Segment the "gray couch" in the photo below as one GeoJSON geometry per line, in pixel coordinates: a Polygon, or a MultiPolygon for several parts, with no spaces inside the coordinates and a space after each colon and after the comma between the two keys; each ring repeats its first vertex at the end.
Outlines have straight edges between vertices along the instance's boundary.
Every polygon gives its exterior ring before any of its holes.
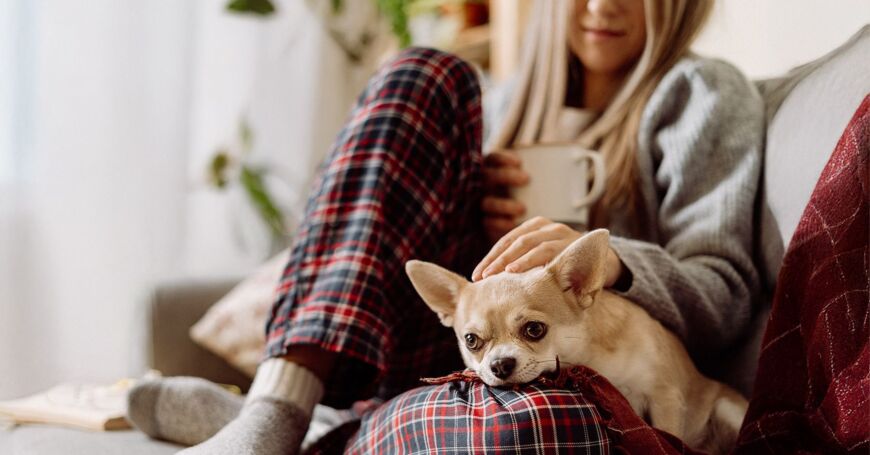
{"type": "MultiPolygon", "coordinates": [[[[758,82],[768,105],[768,124],[765,166],[759,212],[759,239],[758,262],[766,282],[766,290],[771,296],[783,253],[818,177],[845,126],[870,88],[870,25],[840,48],[817,60],[794,70],[781,78],[758,82]]],[[[224,383],[236,384],[245,389],[250,385],[249,379],[217,357],[194,344],[187,335],[188,329],[208,308],[231,288],[234,282],[181,282],[165,284],[156,289],[150,302],[149,345],[151,366],[167,375],[193,375],[224,383]]],[[[98,455],[102,454],[149,455],[169,454],[179,450],[178,446],[148,439],[141,433],[134,431],[95,433],[33,425],[0,432],[0,455],[74,454],[98,455]]],[[[747,344],[728,371],[738,373],[729,380],[745,390],[751,386],[758,343],[766,321],[766,312],[760,312],[752,334],[747,335],[747,344]]]]}

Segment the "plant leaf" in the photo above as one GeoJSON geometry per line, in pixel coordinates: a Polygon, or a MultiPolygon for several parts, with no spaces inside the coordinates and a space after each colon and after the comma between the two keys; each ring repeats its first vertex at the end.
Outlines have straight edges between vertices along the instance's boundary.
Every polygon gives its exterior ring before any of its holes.
{"type": "Polygon", "coordinates": [[[226,5],[227,10],[238,13],[245,13],[256,14],[264,16],[274,13],[275,9],[273,3],[269,0],[232,0],[226,5]]]}
{"type": "Polygon", "coordinates": [[[397,36],[401,47],[406,47],[411,44],[411,37],[408,24],[408,16],[407,7],[415,0],[377,0],[378,7],[382,13],[386,16],[390,23],[393,33],[397,36]]]}
{"type": "Polygon", "coordinates": [[[257,210],[261,218],[265,221],[272,231],[273,236],[277,238],[283,238],[286,234],[286,229],[283,214],[273,201],[263,181],[263,172],[244,165],[241,170],[240,181],[249,198],[257,210]]]}
{"type": "Polygon", "coordinates": [[[239,135],[242,145],[243,153],[250,153],[253,145],[253,133],[246,119],[242,118],[239,123],[239,135]]]}
{"type": "Polygon", "coordinates": [[[227,181],[227,172],[230,162],[229,154],[224,150],[218,150],[216,154],[213,157],[209,165],[208,174],[209,181],[213,183],[217,188],[221,189],[225,188],[227,181]]]}

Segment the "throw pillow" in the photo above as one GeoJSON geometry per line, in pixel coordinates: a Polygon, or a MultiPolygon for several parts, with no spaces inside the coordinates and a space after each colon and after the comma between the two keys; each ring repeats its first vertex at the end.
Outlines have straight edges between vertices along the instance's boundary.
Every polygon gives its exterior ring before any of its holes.
{"type": "Polygon", "coordinates": [[[210,308],[207,312],[190,330],[190,336],[197,343],[224,359],[231,365],[253,378],[264,352],[265,346],[265,324],[275,297],[275,291],[285,266],[289,259],[289,250],[285,250],[265,263],[210,308]]]}

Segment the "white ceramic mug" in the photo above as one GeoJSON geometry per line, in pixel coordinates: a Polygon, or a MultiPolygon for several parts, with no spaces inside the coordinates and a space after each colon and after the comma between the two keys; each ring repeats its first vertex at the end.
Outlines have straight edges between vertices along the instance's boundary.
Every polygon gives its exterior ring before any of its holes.
{"type": "Polygon", "coordinates": [[[551,220],[585,228],[588,223],[588,207],[599,199],[604,191],[605,173],[603,157],[597,152],[586,149],[575,144],[542,144],[511,149],[522,159],[522,168],[531,176],[528,185],[512,189],[512,196],[526,206],[526,212],[519,222],[535,216],[542,216],[551,220]],[[594,172],[590,174],[590,163],[594,172]]]}

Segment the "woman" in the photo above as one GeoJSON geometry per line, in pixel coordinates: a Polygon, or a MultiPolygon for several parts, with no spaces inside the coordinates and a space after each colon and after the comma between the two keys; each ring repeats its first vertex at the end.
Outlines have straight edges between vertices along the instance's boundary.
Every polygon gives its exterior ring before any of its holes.
{"type": "MultiPolygon", "coordinates": [[[[371,80],[322,168],[269,321],[267,354],[240,414],[211,439],[185,453],[288,453],[297,449],[315,402],[341,406],[373,396],[385,401],[418,385],[418,377],[442,375],[462,368],[454,337],[420,301],[402,272],[407,259],[428,260],[479,279],[503,271],[521,271],[550,260],[582,232],[538,217],[517,226],[515,221],[525,210],[520,203],[504,196],[506,188],[527,182],[520,160],[505,150],[521,145],[570,140],[601,151],[606,161],[606,191],[593,211],[593,225],[609,227],[612,234],[607,286],[640,304],[681,338],[696,358],[721,352],[739,338],[748,322],[758,281],[751,259],[752,207],[758,182],[763,125],[761,100],[750,84],[733,66],[691,55],[688,48],[710,12],[711,2],[699,0],[537,0],[522,68],[500,107],[488,112],[488,149],[497,149],[483,160],[480,97],[475,74],[467,64],[448,54],[420,48],[404,51],[371,80]]],[[[434,429],[406,417],[409,408],[425,409],[428,415],[471,415],[471,405],[454,396],[436,395],[430,386],[405,393],[368,416],[348,447],[361,452],[415,447],[433,451],[478,435],[466,426],[434,429]]],[[[545,404],[513,390],[527,417],[526,423],[483,421],[476,424],[509,428],[487,443],[516,448],[541,447],[540,435],[559,435],[544,441],[550,449],[594,446],[601,427],[577,424],[595,405],[571,391],[543,390],[545,404]],[[553,411],[564,412],[561,426],[553,411]]]]}

